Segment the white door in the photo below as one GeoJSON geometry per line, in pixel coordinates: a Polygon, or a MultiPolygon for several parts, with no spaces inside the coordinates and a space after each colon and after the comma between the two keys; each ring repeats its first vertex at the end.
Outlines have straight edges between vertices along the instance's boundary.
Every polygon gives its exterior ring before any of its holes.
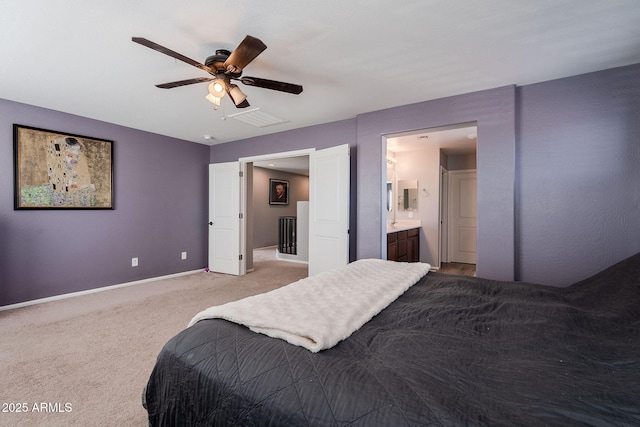
{"type": "Polygon", "coordinates": [[[350,171],[349,146],[346,144],[317,151],[310,153],[309,172],[309,192],[310,196],[309,205],[309,277],[324,271],[347,265],[349,261],[349,207],[350,171]]]}
{"type": "Polygon", "coordinates": [[[477,174],[475,170],[468,170],[464,171],[449,171],[449,208],[450,216],[448,245],[449,249],[449,262],[455,262],[476,264],[477,242],[477,174]]]}
{"type": "Polygon", "coordinates": [[[208,261],[210,271],[236,275],[240,275],[240,167],[240,162],[209,164],[209,248],[208,261]]]}

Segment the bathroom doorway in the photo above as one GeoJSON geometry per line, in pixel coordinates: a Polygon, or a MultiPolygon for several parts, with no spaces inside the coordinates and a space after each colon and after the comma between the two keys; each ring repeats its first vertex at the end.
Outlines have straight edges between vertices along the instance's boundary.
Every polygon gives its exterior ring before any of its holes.
{"type": "Polygon", "coordinates": [[[440,269],[443,263],[469,264],[456,266],[475,273],[475,253],[477,240],[475,226],[475,221],[470,221],[470,217],[477,216],[477,180],[473,180],[476,170],[477,135],[477,123],[471,122],[450,126],[426,129],[387,135],[382,139],[387,158],[387,173],[384,177],[392,198],[399,181],[414,180],[418,183],[417,209],[407,212],[399,209],[395,199],[390,202],[391,209],[387,211],[386,224],[410,217],[421,221],[420,238],[420,261],[430,263],[434,269],[440,269]],[[453,248],[463,249],[466,258],[459,259],[459,254],[452,254],[453,248]],[[452,211],[450,204],[453,196],[456,200],[452,211]],[[451,220],[454,213],[458,216],[451,220]]]}

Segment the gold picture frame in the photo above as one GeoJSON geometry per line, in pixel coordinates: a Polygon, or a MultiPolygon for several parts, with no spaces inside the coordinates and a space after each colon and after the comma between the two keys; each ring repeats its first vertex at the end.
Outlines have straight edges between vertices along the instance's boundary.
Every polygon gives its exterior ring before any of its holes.
{"type": "Polygon", "coordinates": [[[14,210],[35,209],[113,209],[114,192],[113,185],[113,141],[102,139],[14,124],[14,210]]]}

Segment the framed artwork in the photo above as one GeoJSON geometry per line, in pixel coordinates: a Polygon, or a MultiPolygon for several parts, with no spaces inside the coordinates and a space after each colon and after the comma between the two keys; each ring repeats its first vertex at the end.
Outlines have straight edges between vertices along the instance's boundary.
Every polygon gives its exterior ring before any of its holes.
{"type": "Polygon", "coordinates": [[[270,179],[269,204],[272,205],[289,205],[289,181],[283,180],[274,179],[270,179]]]}
{"type": "Polygon", "coordinates": [[[14,210],[33,209],[113,209],[113,141],[90,137],[35,128],[14,124],[14,210]]]}

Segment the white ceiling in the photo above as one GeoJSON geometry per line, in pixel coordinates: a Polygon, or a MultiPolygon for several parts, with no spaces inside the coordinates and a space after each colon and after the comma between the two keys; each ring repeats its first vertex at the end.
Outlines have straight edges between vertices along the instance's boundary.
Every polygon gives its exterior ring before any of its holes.
{"type": "Polygon", "coordinates": [[[257,161],[253,162],[253,166],[268,169],[287,172],[307,176],[309,176],[309,156],[297,156],[293,157],[289,157],[257,161]]]}
{"type": "Polygon", "coordinates": [[[208,145],[350,118],[366,112],[511,84],[523,85],[640,62],[640,2],[633,0],[393,0],[318,1],[120,0],[98,1],[74,0],[3,0],[0,4],[0,98],[40,106],[208,145]],[[209,75],[203,71],[131,41],[132,35],[146,38],[200,62],[220,48],[231,50],[248,34],[260,38],[268,47],[242,74],[304,85],[304,91],[299,96],[241,85],[252,107],[283,119],[286,123],[260,128],[226,117],[238,111],[228,99],[223,99],[223,108],[215,112],[205,97],[208,86],[204,83],[165,90],[156,88],[155,84],[209,75]]]}
{"type": "Polygon", "coordinates": [[[460,155],[475,154],[477,145],[477,126],[473,124],[454,126],[418,131],[407,132],[402,134],[390,135],[386,138],[387,150],[394,153],[401,152],[419,151],[427,144],[436,144],[446,155],[460,155]]]}

